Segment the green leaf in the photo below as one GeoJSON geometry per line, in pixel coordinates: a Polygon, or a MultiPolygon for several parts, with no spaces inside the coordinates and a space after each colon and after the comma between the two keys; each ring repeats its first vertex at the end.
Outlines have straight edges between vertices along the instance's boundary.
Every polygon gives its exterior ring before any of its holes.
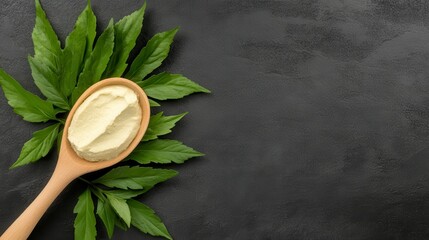
{"type": "Polygon", "coordinates": [[[124,231],[127,231],[129,228],[130,227],[126,225],[122,219],[117,216],[116,215],[115,222],[115,226],[116,226],[124,231]]]}
{"type": "Polygon", "coordinates": [[[157,216],[153,210],[144,204],[139,202],[135,200],[128,200],[128,204],[131,212],[131,217],[132,219],[131,224],[142,232],[147,233],[153,236],[160,236],[172,240],[172,238],[164,224],[162,223],[161,219],[157,216]]]}
{"type": "MultiPolygon", "coordinates": [[[[93,50],[93,46],[96,35],[96,20],[97,20],[95,15],[92,11],[92,8],[91,11],[88,11],[87,22],[87,31],[86,44],[86,48],[84,56],[84,61],[82,62],[80,70],[82,70],[87,59],[90,58],[91,54],[93,50]]],[[[90,6],[91,3],[90,0],[88,0],[88,4],[86,5],[90,6]]]]}
{"type": "Polygon", "coordinates": [[[73,212],[77,214],[74,223],[74,229],[75,227],[74,235],[75,240],[95,240],[96,236],[96,221],[94,211],[94,206],[93,202],[89,188],[87,188],[79,197],[79,199],[75,207],[73,212]]]}
{"type": "Polygon", "coordinates": [[[162,106],[160,104],[155,101],[151,99],[149,99],[150,108],[151,107],[155,107],[162,106]]]}
{"type": "Polygon", "coordinates": [[[115,43],[113,53],[111,57],[108,65],[103,75],[103,78],[114,77],[120,77],[123,73],[127,66],[126,62],[128,58],[129,54],[135,45],[137,37],[139,36],[142,26],[143,22],[143,18],[146,6],[146,2],[140,9],[125,17],[115,24],[114,28],[115,32],[115,43]]]}
{"type": "Polygon", "coordinates": [[[63,109],[69,110],[70,108],[67,99],[60,90],[58,86],[58,75],[54,72],[39,58],[34,58],[29,55],[28,59],[34,81],[36,85],[47,99],[50,102],[59,107],[63,109]]]}
{"type": "Polygon", "coordinates": [[[174,99],[178,99],[193,93],[199,92],[210,93],[210,91],[185,77],[179,74],[172,74],[163,72],[157,75],[152,76],[146,80],[137,83],[144,89],[146,94],[150,97],[160,100],[174,99]]]}
{"type": "Polygon", "coordinates": [[[155,139],[159,136],[167,134],[171,132],[171,130],[179,120],[183,118],[187,113],[183,113],[178,115],[167,116],[163,116],[163,112],[161,112],[157,114],[150,117],[150,121],[147,129],[142,141],[146,141],[155,139]]]}
{"type": "Polygon", "coordinates": [[[83,181],[88,184],[89,184],[90,190],[97,198],[103,200],[101,201],[105,201],[106,199],[106,198],[103,193],[103,190],[93,185],[88,181],[82,178],[79,178],[83,181]]]}
{"type": "Polygon", "coordinates": [[[123,189],[117,190],[118,189],[114,190],[105,190],[104,192],[107,194],[109,194],[119,198],[125,199],[129,199],[135,197],[144,193],[146,191],[142,190],[134,190],[136,191],[130,190],[121,190],[123,189]]]}
{"type": "Polygon", "coordinates": [[[13,168],[24,165],[29,163],[34,162],[47,155],[53,146],[57,137],[60,125],[60,123],[52,125],[40,130],[33,133],[33,137],[25,143],[17,160],[10,168],[13,168]]]}
{"type": "Polygon", "coordinates": [[[32,34],[34,49],[34,57],[29,57],[29,62],[34,80],[36,85],[47,98],[47,100],[57,106],[67,110],[70,109],[66,98],[62,93],[60,89],[60,76],[62,68],[62,53],[60,43],[56,34],[47,18],[45,13],[40,4],[39,0],[35,0],[36,10],[36,22],[32,34]]]}
{"type": "Polygon", "coordinates": [[[45,122],[49,120],[56,120],[56,113],[54,109],[52,104],[48,102],[43,100],[39,97],[30,92],[26,91],[18,82],[0,68],[0,84],[7,99],[9,104],[14,110],[14,112],[22,116],[24,120],[31,122],[45,122]]]}
{"type": "Polygon", "coordinates": [[[97,211],[96,212],[99,217],[102,221],[105,227],[109,237],[110,239],[113,235],[116,217],[116,214],[108,201],[103,201],[100,199],[98,199],[97,207],[97,211]]]}
{"type": "Polygon", "coordinates": [[[96,18],[91,8],[89,0],[86,7],[79,16],[74,26],[73,30],[66,39],[65,46],[63,53],[63,68],[62,75],[61,79],[62,83],[60,86],[63,94],[68,97],[72,92],[75,86],[78,75],[84,62],[85,52],[87,51],[92,52],[92,45],[95,37],[96,31],[96,18]],[[90,48],[88,51],[87,47],[90,48]]]}
{"type": "Polygon", "coordinates": [[[123,189],[144,189],[151,188],[158,183],[165,181],[177,175],[177,172],[173,170],[161,169],[155,169],[148,167],[141,167],[137,166],[133,167],[125,166],[121,166],[113,169],[104,175],[97,179],[92,182],[99,183],[104,185],[108,187],[113,187],[123,189]]]}
{"type": "MultiPolygon", "coordinates": [[[[60,61],[61,55],[61,48],[60,43],[56,34],[47,18],[45,13],[40,4],[39,0],[35,0],[36,10],[36,15],[35,26],[32,33],[32,36],[35,54],[34,57],[45,64],[53,73],[58,75],[61,67],[60,61]]],[[[59,85],[57,82],[57,87],[59,85]]]]}
{"type": "Polygon", "coordinates": [[[98,39],[93,51],[90,56],[87,60],[84,67],[82,72],[79,77],[77,86],[74,89],[72,93],[72,103],[74,104],[81,94],[89,87],[100,80],[101,76],[105,69],[108,63],[110,57],[112,53],[114,44],[114,33],[113,20],[111,20],[108,26],[98,39]]]}
{"type": "Polygon", "coordinates": [[[108,200],[110,204],[121,219],[125,222],[128,227],[130,226],[131,220],[130,210],[127,204],[125,199],[120,198],[114,195],[108,194],[106,194],[107,200],[108,200]]]}
{"type": "Polygon", "coordinates": [[[140,143],[128,158],[136,161],[141,164],[156,163],[162,163],[162,164],[174,162],[175,163],[182,163],[187,160],[194,157],[202,156],[205,155],[189,147],[178,141],[174,140],[161,139],[157,139],[152,141],[140,143]]]}
{"type": "Polygon", "coordinates": [[[167,56],[169,52],[171,43],[173,42],[173,39],[179,28],[172,29],[172,30],[156,34],[155,36],[150,39],[145,47],[141,51],[137,56],[131,65],[130,69],[125,76],[128,79],[135,81],[141,81],[150,73],[161,65],[163,61],[167,56]]]}

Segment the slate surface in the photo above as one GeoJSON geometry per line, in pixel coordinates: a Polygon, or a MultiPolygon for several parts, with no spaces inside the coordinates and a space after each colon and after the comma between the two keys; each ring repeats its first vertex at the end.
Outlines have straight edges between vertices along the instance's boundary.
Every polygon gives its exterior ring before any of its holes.
{"type": "MultiPolygon", "coordinates": [[[[192,96],[181,101],[164,103],[164,111],[169,114],[190,112],[171,137],[205,152],[207,156],[173,168],[180,170],[180,176],[160,186],[142,199],[162,216],[174,239],[429,239],[429,29],[429,3],[421,1],[286,0],[215,0],[209,1],[149,0],[140,47],[151,35],[181,25],[172,53],[163,69],[176,73],[181,73],[211,89],[214,94],[192,96]]],[[[4,230],[33,199],[47,181],[54,167],[56,156],[55,152],[39,163],[12,170],[7,170],[18,156],[21,146],[40,125],[27,123],[12,112],[2,95],[0,101],[0,231],[4,230]]],[[[38,92],[31,79],[26,57],[32,53],[31,31],[34,24],[34,2],[3,0],[0,5],[0,66],[17,79],[28,89],[38,92]]],[[[73,207],[84,184],[75,181],[55,202],[36,228],[30,239],[73,239],[73,207]]],[[[45,1],[43,5],[61,39],[70,31],[78,14],[85,5],[85,1],[45,1]]],[[[92,0],[100,27],[105,28],[110,17],[117,19],[140,7],[143,1],[92,0]]],[[[126,232],[117,229],[113,239],[152,239],[134,230],[126,232]]],[[[97,239],[107,239],[106,233],[100,229],[97,239]]]]}

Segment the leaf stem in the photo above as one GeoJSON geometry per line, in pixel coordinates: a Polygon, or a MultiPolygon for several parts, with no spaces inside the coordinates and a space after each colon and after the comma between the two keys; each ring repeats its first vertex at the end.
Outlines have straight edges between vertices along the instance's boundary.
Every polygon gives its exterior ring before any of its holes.
{"type": "Polygon", "coordinates": [[[94,185],[94,184],[87,180],[82,177],[79,177],[78,179],[92,186],[94,185]]]}
{"type": "Polygon", "coordinates": [[[60,118],[55,119],[62,124],[64,125],[65,124],[65,120],[60,118]]]}
{"type": "Polygon", "coordinates": [[[90,189],[93,194],[103,201],[107,200],[106,199],[106,196],[105,198],[104,193],[103,189],[102,189],[98,187],[93,183],[87,180],[82,177],[79,177],[78,179],[88,184],[90,189]]]}

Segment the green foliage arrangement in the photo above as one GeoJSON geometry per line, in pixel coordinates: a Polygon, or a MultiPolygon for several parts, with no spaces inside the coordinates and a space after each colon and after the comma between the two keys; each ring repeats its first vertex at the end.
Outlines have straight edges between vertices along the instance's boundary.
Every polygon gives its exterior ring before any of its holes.
{"type": "MultiPolygon", "coordinates": [[[[198,92],[209,93],[207,89],[179,74],[164,73],[150,74],[160,66],[169,53],[177,28],[154,35],[140,51],[127,70],[130,53],[133,49],[142,27],[146,3],[138,10],[116,22],[112,21],[96,40],[96,17],[89,2],[78,18],[72,31],[67,37],[63,48],[39,1],[35,0],[36,10],[36,21],[32,36],[34,47],[34,55],[27,57],[34,82],[46,99],[41,98],[23,88],[17,81],[0,68],[0,84],[9,104],[18,115],[22,116],[25,121],[36,123],[47,122],[52,124],[34,133],[32,138],[25,143],[18,158],[10,168],[14,168],[35,162],[46,156],[62,137],[62,131],[66,115],[80,95],[91,85],[102,79],[121,76],[136,82],[142,87],[150,98],[151,107],[161,106],[157,101],[172,99],[179,99],[190,94],[198,92]]],[[[135,199],[158,184],[177,175],[176,171],[168,169],[147,167],[146,164],[184,163],[188,159],[204,155],[176,140],[162,139],[158,137],[168,134],[178,121],[182,119],[186,114],[167,116],[160,112],[151,116],[148,129],[142,141],[128,158],[136,162],[137,166],[122,166],[114,168],[99,178],[92,180],[81,178],[88,185],[80,196],[74,209],[76,216],[74,224],[75,239],[84,240],[96,239],[96,215],[100,218],[110,239],[114,232],[115,226],[125,230],[133,226],[145,233],[167,239],[172,239],[164,224],[151,208],[135,199]]]]}

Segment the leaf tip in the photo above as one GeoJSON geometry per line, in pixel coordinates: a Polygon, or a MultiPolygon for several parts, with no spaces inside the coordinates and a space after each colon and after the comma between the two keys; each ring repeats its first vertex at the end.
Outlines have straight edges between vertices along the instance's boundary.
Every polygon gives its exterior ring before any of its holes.
{"type": "Polygon", "coordinates": [[[201,157],[206,155],[206,154],[198,151],[194,151],[197,153],[195,153],[196,157],[201,157]]]}
{"type": "Polygon", "coordinates": [[[200,92],[201,90],[201,92],[210,94],[212,92],[210,90],[201,86],[200,92]]]}
{"type": "Polygon", "coordinates": [[[159,103],[151,99],[149,99],[150,108],[151,107],[157,107],[161,106],[159,103]]]}
{"type": "Polygon", "coordinates": [[[178,26],[174,28],[173,31],[173,36],[177,35],[176,34],[180,29],[180,27],[178,26]]]}
{"type": "Polygon", "coordinates": [[[178,175],[180,173],[178,171],[170,169],[171,177],[172,178],[178,175]]]}
{"type": "Polygon", "coordinates": [[[147,4],[147,1],[145,0],[141,8],[140,7],[140,11],[143,11],[144,12],[146,8],[147,4]]]}
{"type": "Polygon", "coordinates": [[[9,169],[10,170],[14,169],[20,165],[16,164],[16,162],[10,166],[9,169]]]}
{"type": "Polygon", "coordinates": [[[113,27],[114,21],[114,20],[112,17],[110,20],[107,28],[109,28],[113,27]]]}
{"type": "Polygon", "coordinates": [[[178,26],[174,28],[166,32],[168,32],[168,35],[171,35],[171,38],[173,38],[179,30],[181,28],[178,26]]]}
{"type": "Polygon", "coordinates": [[[91,0],[87,0],[87,4],[85,10],[84,8],[84,12],[86,10],[90,10],[88,11],[92,12],[92,9],[91,0]]]}
{"type": "Polygon", "coordinates": [[[9,170],[16,169],[18,167],[25,165],[29,163],[30,163],[32,162],[24,163],[22,162],[20,156],[9,168],[9,170]]]}
{"type": "Polygon", "coordinates": [[[22,162],[20,156],[9,168],[9,170],[11,170],[24,165],[26,164],[22,162]]]}

